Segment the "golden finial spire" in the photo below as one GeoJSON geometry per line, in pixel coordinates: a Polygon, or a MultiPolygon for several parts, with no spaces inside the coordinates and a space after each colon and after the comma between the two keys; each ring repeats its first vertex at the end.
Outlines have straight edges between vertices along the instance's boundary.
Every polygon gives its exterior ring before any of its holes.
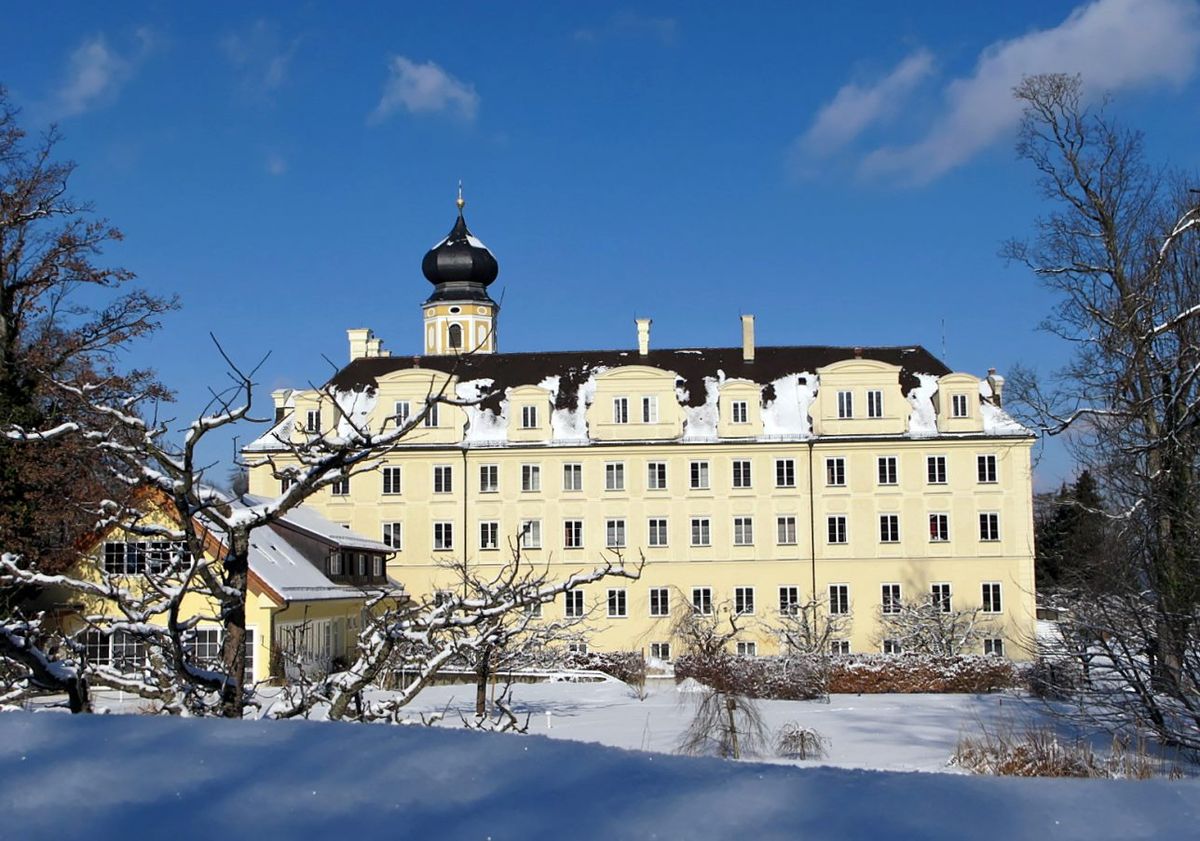
{"type": "Polygon", "coordinates": [[[466,203],[463,197],[463,189],[462,180],[460,179],[458,183],[458,193],[456,201],[457,206],[461,215],[463,209],[466,203]]]}

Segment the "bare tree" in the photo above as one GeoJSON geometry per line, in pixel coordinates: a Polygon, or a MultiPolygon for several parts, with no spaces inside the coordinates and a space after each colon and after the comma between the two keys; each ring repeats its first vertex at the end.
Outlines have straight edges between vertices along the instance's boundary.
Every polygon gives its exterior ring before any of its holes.
{"type": "Polygon", "coordinates": [[[945,656],[957,656],[973,652],[985,637],[993,636],[993,625],[980,607],[956,609],[936,597],[925,600],[903,602],[893,607],[891,612],[879,612],[879,642],[885,639],[895,641],[903,652],[921,653],[945,656]]]}
{"type": "Polygon", "coordinates": [[[1048,381],[1025,370],[1009,381],[1029,420],[1050,434],[1065,434],[1080,462],[1098,479],[1113,526],[1109,548],[1078,578],[1070,636],[1087,639],[1099,654],[1092,663],[1093,686],[1103,687],[1086,704],[1098,721],[1112,727],[1145,726],[1166,744],[1200,751],[1200,478],[1197,473],[1200,438],[1200,206],[1192,182],[1146,163],[1140,134],[1122,128],[1101,109],[1088,106],[1078,77],[1047,75],[1027,78],[1014,92],[1026,107],[1017,153],[1036,168],[1040,190],[1053,209],[1037,222],[1034,241],[1009,243],[1004,253],[1030,267],[1059,300],[1044,327],[1070,342],[1075,352],[1070,364],[1048,381]]]}
{"type": "Polygon", "coordinates": [[[787,605],[767,626],[779,638],[781,652],[785,654],[812,656],[829,656],[834,641],[845,637],[852,625],[853,617],[851,612],[830,614],[827,603],[819,599],[813,599],[806,603],[787,605]]]}

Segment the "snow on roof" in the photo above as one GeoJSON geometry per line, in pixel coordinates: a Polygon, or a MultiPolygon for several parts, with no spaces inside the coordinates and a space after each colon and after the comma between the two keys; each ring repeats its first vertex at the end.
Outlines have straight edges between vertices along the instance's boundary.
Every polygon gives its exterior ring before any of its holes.
{"type": "Polygon", "coordinates": [[[358,587],[347,584],[338,584],[330,581],[314,563],[315,559],[310,559],[293,543],[289,540],[285,530],[275,526],[254,529],[251,533],[249,562],[251,569],[275,592],[289,600],[356,599],[367,598],[367,593],[358,587]]]}
{"type": "Polygon", "coordinates": [[[277,450],[289,441],[291,428],[294,422],[294,409],[286,412],[282,418],[263,435],[246,445],[243,449],[248,452],[277,450]]]}
{"type": "MultiPolygon", "coordinates": [[[[341,548],[358,549],[377,552],[392,553],[392,548],[383,543],[360,535],[326,518],[309,506],[300,505],[289,510],[282,518],[281,522],[286,527],[291,527],[308,536],[341,548]]],[[[243,497],[245,504],[250,506],[268,504],[272,500],[267,497],[248,495],[243,497]]]]}
{"type": "Polygon", "coordinates": [[[1032,435],[1032,431],[1017,421],[1002,408],[994,404],[991,384],[985,379],[980,381],[979,388],[981,398],[981,412],[985,434],[1001,436],[1010,435],[1019,435],[1023,436],[1032,435]]]}

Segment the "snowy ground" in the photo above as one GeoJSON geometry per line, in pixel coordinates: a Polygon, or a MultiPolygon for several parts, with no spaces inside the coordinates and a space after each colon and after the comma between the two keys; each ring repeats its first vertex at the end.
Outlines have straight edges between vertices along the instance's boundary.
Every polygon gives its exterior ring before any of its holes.
{"type": "MultiPolygon", "coordinates": [[[[765,701],[757,702],[770,734],[789,721],[814,729],[829,739],[829,756],[821,763],[838,767],[903,771],[955,771],[946,766],[961,735],[978,734],[982,727],[1022,730],[1027,726],[1052,725],[1070,740],[1078,736],[1049,715],[1043,703],[1020,695],[919,694],[915,695],[833,695],[829,702],[765,701]]],[[[623,748],[674,753],[694,708],[694,694],[678,691],[672,679],[649,680],[646,699],[640,701],[631,688],[621,682],[517,684],[513,688],[513,710],[529,714],[529,732],[564,739],[592,742],[623,748]]],[[[474,709],[474,686],[460,685],[427,688],[408,709],[413,716],[447,710],[446,722],[461,727],[460,713],[469,717],[474,709]]],[[[1096,747],[1106,746],[1101,738],[1096,747]]]]}
{"type": "Polygon", "coordinates": [[[14,713],[0,715],[0,839],[45,839],[283,839],[304,838],[575,839],[672,838],[1011,839],[1195,838],[1200,819],[1200,783],[999,779],[964,776],[795,767],[672,756],[528,736],[487,734],[448,729],[308,722],[190,720],[141,716],[78,716],[14,713]]]}

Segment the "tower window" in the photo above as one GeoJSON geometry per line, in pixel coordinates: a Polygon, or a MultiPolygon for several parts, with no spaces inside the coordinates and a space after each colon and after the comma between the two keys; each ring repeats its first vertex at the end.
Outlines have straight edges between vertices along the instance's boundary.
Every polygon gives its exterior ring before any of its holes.
{"type": "Polygon", "coordinates": [[[450,314],[458,314],[461,312],[461,308],[457,306],[453,306],[449,308],[450,314]]]}
{"type": "Polygon", "coordinates": [[[449,328],[448,335],[449,343],[449,347],[453,349],[461,349],[463,344],[462,329],[461,325],[457,324],[452,324],[449,328]]]}

